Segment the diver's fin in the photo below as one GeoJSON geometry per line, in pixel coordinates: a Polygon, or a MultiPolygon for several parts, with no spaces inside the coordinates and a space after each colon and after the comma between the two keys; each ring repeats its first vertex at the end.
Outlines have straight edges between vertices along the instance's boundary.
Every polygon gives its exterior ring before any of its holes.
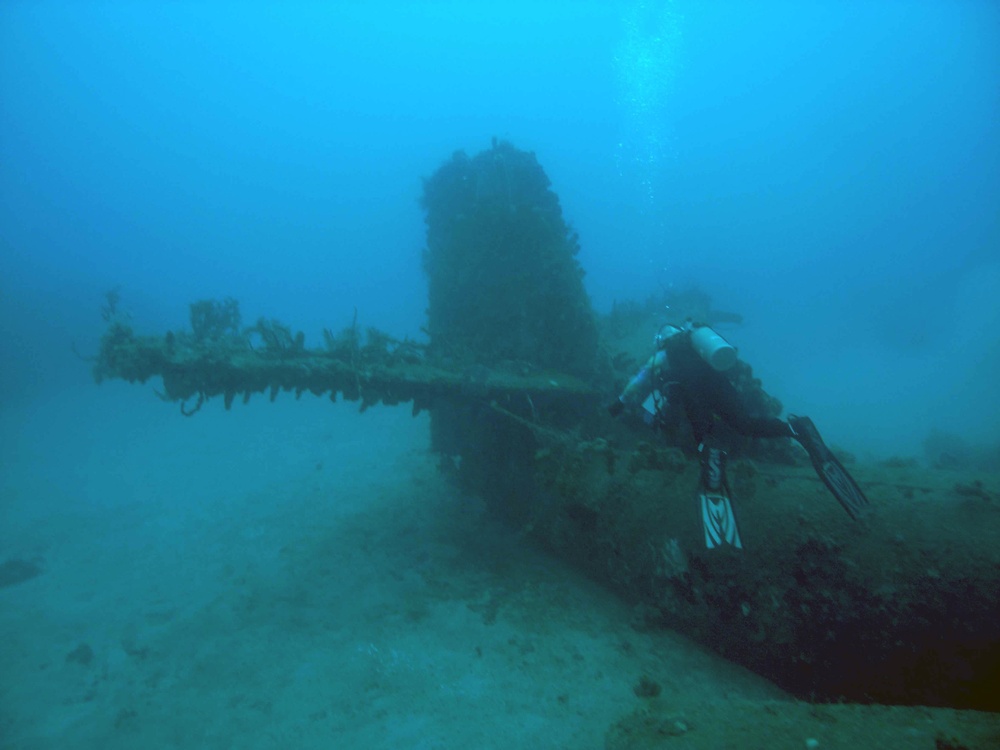
{"type": "Polygon", "coordinates": [[[706,548],[711,549],[727,544],[742,550],[742,544],[734,512],[729,497],[723,494],[717,494],[706,492],[701,492],[699,497],[704,531],[706,548]]]}
{"type": "Polygon", "coordinates": [[[819,477],[852,518],[857,520],[863,510],[869,503],[868,499],[847,471],[825,444],[811,419],[807,417],[790,416],[788,420],[795,437],[807,452],[819,477]]]}
{"type": "Polygon", "coordinates": [[[701,471],[699,481],[699,498],[706,548],[711,549],[727,544],[742,550],[742,544],[735,515],[731,503],[726,476],[727,453],[708,442],[702,442],[698,448],[701,458],[701,471]]]}

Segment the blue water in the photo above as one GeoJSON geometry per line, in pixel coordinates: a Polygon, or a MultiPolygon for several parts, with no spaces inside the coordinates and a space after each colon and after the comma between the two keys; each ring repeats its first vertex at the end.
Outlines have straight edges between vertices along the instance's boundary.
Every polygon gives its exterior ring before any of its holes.
{"type": "Polygon", "coordinates": [[[2,344],[4,400],[13,400],[84,377],[66,356],[65,343],[94,344],[102,292],[119,284],[137,323],[157,329],[182,323],[190,300],[231,295],[241,300],[245,318],[276,315],[317,337],[322,327],[348,323],[357,305],[361,322],[404,334],[418,334],[425,310],[419,182],[458,148],[477,153],[496,135],[537,153],[581,238],[587,287],[598,310],[671,284],[700,283],[722,307],[743,311],[748,324],[734,336],[769,388],[792,409],[813,411],[840,442],[875,451],[918,451],[919,437],[934,426],[989,441],[997,437],[998,223],[1000,176],[1000,10],[986,2],[896,4],[694,3],[435,3],[295,4],[282,10],[270,4],[12,2],[0,8],[2,344]]]}
{"type": "MultiPolygon", "coordinates": [[[[140,333],[183,326],[192,300],[231,296],[240,299],[244,320],[277,316],[318,343],[321,330],[358,323],[420,338],[426,307],[420,183],[457,150],[478,153],[496,136],[536,153],[580,238],[586,288],[598,310],[669,287],[698,284],[723,308],[742,312],[746,323],[727,332],[770,390],[791,410],[812,415],[830,440],[863,456],[920,455],[923,438],[939,429],[986,446],[1000,441],[1000,10],[991,2],[535,2],[195,3],[10,1],[0,4],[0,404],[6,454],[25,459],[5,464],[5,488],[36,488],[45,446],[87,475],[86,432],[57,420],[113,419],[116,403],[152,413],[168,408],[145,390],[120,400],[89,385],[90,371],[71,351],[94,352],[103,329],[100,311],[105,291],[120,286],[123,304],[140,333]]],[[[73,484],[60,475],[52,480],[61,498],[73,484]]]]}

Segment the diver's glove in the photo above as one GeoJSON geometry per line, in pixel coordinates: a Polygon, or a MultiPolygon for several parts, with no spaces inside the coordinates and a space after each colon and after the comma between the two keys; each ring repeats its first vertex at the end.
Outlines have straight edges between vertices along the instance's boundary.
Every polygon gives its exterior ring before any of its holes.
{"type": "Polygon", "coordinates": [[[625,405],[621,398],[619,397],[607,407],[608,414],[613,418],[617,417],[625,410],[625,405]]]}

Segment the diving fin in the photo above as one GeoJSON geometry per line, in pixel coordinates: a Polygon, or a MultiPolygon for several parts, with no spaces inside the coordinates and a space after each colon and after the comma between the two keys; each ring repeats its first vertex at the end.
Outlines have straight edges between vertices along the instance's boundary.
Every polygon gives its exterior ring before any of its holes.
{"type": "Polygon", "coordinates": [[[870,502],[851,476],[825,444],[811,419],[807,417],[789,416],[788,422],[792,429],[794,436],[807,452],[818,475],[830,491],[853,519],[857,520],[863,510],[870,502]]]}
{"type": "Polygon", "coordinates": [[[742,550],[742,544],[735,515],[729,495],[725,474],[726,453],[718,448],[714,448],[702,443],[698,450],[702,454],[699,498],[706,548],[711,549],[727,544],[742,550]]]}
{"type": "Polygon", "coordinates": [[[734,512],[729,497],[722,494],[712,494],[703,491],[700,495],[700,501],[706,548],[711,549],[727,544],[742,550],[742,544],[734,512]]]}

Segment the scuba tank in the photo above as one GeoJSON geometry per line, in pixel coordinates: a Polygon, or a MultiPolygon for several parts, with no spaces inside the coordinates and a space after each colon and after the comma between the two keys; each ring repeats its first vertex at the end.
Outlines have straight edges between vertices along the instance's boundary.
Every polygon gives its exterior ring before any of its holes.
{"type": "Polygon", "coordinates": [[[690,327],[690,338],[692,345],[701,358],[714,369],[721,372],[731,369],[737,361],[736,349],[721,336],[708,326],[690,327]]]}
{"type": "Polygon", "coordinates": [[[736,349],[711,328],[706,325],[697,325],[688,320],[682,328],[672,325],[666,325],[661,328],[654,340],[658,351],[663,351],[666,347],[669,340],[678,335],[687,334],[692,346],[701,358],[714,369],[721,372],[731,369],[737,361],[736,349]]]}

